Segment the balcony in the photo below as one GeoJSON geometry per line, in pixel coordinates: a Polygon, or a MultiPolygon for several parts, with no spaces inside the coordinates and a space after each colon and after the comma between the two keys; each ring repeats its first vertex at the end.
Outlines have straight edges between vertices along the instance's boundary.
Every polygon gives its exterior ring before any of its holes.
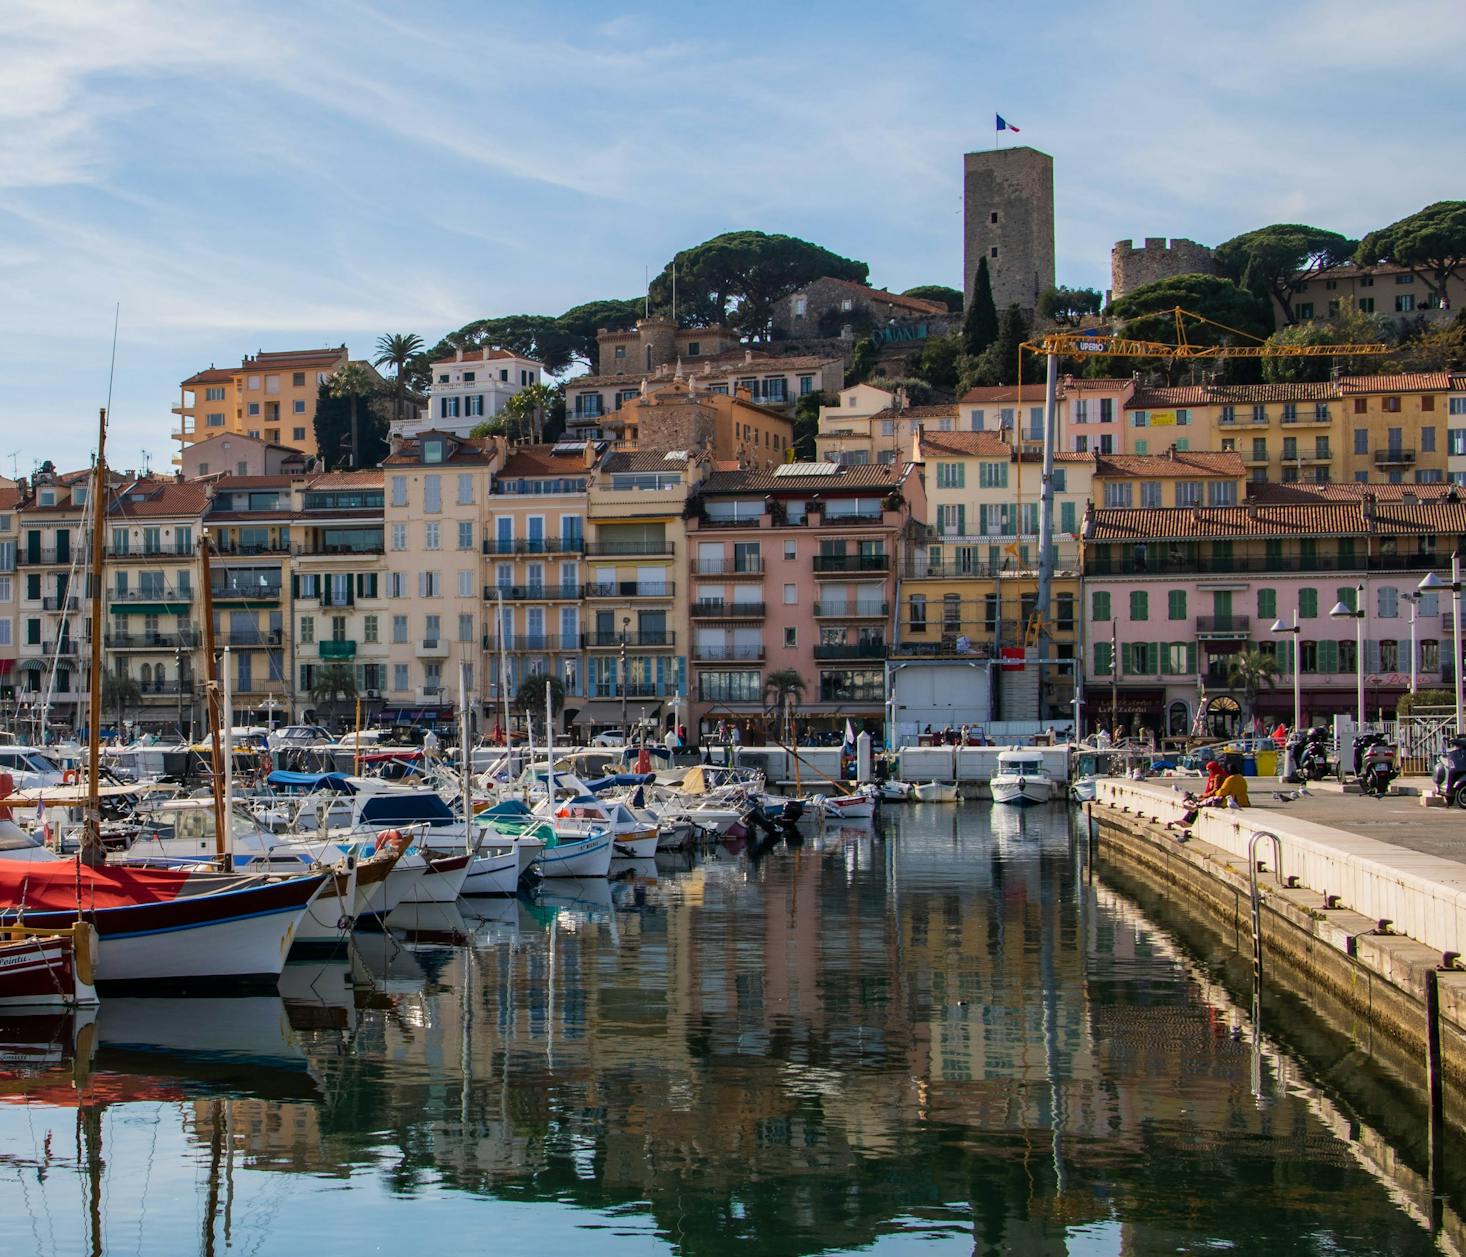
{"type": "Polygon", "coordinates": [[[413,691],[415,703],[419,705],[432,706],[450,703],[452,699],[447,688],[441,685],[433,686],[419,686],[413,691]]]}
{"type": "Polygon", "coordinates": [[[1230,616],[1197,616],[1196,634],[1198,638],[1227,639],[1246,639],[1251,633],[1251,617],[1246,615],[1232,615],[1230,616]]]}
{"type": "Polygon", "coordinates": [[[1241,454],[1241,459],[1245,466],[1268,466],[1271,460],[1266,450],[1261,451],[1255,451],[1241,454]]]}
{"type": "Polygon", "coordinates": [[[818,618],[883,618],[889,614],[889,602],[865,601],[850,602],[844,601],[819,601],[814,604],[814,615],[818,618]]]}
{"type": "Polygon", "coordinates": [[[107,560],[118,560],[156,562],[170,559],[189,560],[194,557],[193,549],[137,548],[130,546],[118,548],[108,544],[105,549],[107,560]]]}
{"type": "Polygon", "coordinates": [[[594,582],[585,584],[585,598],[650,598],[665,599],[672,598],[675,593],[675,583],[670,581],[630,581],[594,582]]]}
{"type": "Polygon", "coordinates": [[[589,543],[584,546],[584,553],[591,557],[673,557],[675,553],[675,545],[671,540],[634,542],[598,541],[589,543]]]}
{"type": "Polygon", "coordinates": [[[827,510],[822,513],[814,512],[811,520],[812,526],[834,527],[846,525],[867,527],[884,523],[884,510],[845,512],[832,512],[827,510]]]}
{"type": "Polygon", "coordinates": [[[273,542],[241,543],[216,541],[213,550],[214,555],[225,557],[243,557],[279,554],[287,554],[291,551],[288,539],[282,538],[273,542]]]}
{"type": "Polygon", "coordinates": [[[194,595],[192,588],[163,588],[146,587],[134,589],[113,589],[108,591],[107,600],[115,604],[163,602],[176,603],[190,603],[194,595]]]}
{"type": "Polygon", "coordinates": [[[1285,451],[1282,457],[1283,463],[1304,463],[1327,462],[1332,461],[1333,453],[1329,447],[1316,447],[1311,450],[1300,450],[1290,453],[1285,451]]]}
{"type": "Polygon", "coordinates": [[[80,600],[77,595],[73,594],[65,597],[50,596],[42,598],[42,609],[47,612],[57,612],[74,613],[80,610],[80,600]]]}
{"type": "Polygon", "coordinates": [[[181,632],[133,633],[107,633],[104,638],[104,645],[110,649],[135,649],[162,650],[195,649],[202,643],[197,630],[186,630],[181,632]]]}
{"type": "Polygon", "coordinates": [[[562,554],[578,554],[584,552],[586,548],[583,536],[572,537],[504,540],[493,538],[484,538],[481,546],[482,554],[486,557],[524,555],[562,554]]]}
{"type": "Polygon", "coordinates": [[[582,596],[582,586],[578,584],[553,584],[549,585],[484,585],[484,597],[486,601],[495,601],[500,595],[506,601],[579,601],[582,596]]]}
{"type": "Polygon", "coordinates": [[[675,632],[611,633],[600,633],[590,632],[582,635],[582,645],[588,649],[618,649],[624,644],[629,649],[666,648],[675,647],[675,632]]]}
{"type": "Polygon", "coordinates": [[[1378,449],[1373,452],[1373,462],[1376,467],[1407,466],[1414,465],[1416,458],[1416,451],[1412,449],[1406,449],[1395,447],[1391,447],[1384,449],[1378,449]]]}
{"type": "Polygon", "coordinates": [[[187,679],[182,681],[172,680],[161,682],[153,682],[147,685],[139,684],[139,692],[143,699],[158,697],[189,697],[193,695],[195,682],[191,679],[187,679]]]}
{"type": "Polygon", "coordinates": [[[417,658],[432,659],[446,658],[451,646],[446,638],[436,638],[418,639],[415,652],[417,658]]]}
{"type": "MultiPolygon", "coordinates": [[[[642,700],[671,698],[679,696],[675,683],[664,682],[659,686],[655,681],[649,682],[632,681],[624,687],[624,696],[631,700],[642,700]]],[[[622,697],[623,691],[618,691],[612,685],[592,684],[589,689],[588,697],[595,699],[616,700],[622,697]]]]}
{"type": "Polygon", "coordinates": [[[318,645],[318,654],[320,659],[324,661],[340,661],[353,660],[356,656],[357,642],[353,639],[333,639],[321,641],[318,645]]]}
{"type": "MultiPolygon", "coordinates": [[[[532,653],[539,654],[575,651],[580,648],[580,639],[577,635],[566,638],[558,635],[536,634],[514,634],[503,640],[503,649],[509,653],[532,653]]],[[[482,638],[482,649],[497,654],[500,649],[500,639],[486,633],[482,638]]]]}
{"type": "Polygon", "coordinates": [[[691,564],[691,573],[700,576],[712,576],[734,578],[761,578],[764,573],[764,567],[761,557],[744,557],[740,558],[694,559],[691,564]]]}
{"type": "Polygon", "coordinates": [[[769,523],[769,517],[766,513],[754,516],[726,517],[717,517],[698,515],[692,521],[700,530],[711,530],[734,529],[743,530],[761,527],[769,523]]]}
{"type": "Polygon", "coordinates": [[[711,600],[701,600],[692,604],[690,614],[692,619],[763,619],[765,615],[765,605],[762,601],[756,602],[711,600]]]}
{"type": "Polygon", "coordinates": [[[866,573],[883,573],[889,570],[890,556],[884,553],[876,554],[821,554],[814,556],[813,569],[816,576],[839,576],[866,573]]]}
{"type": "Polygon", "coordinates": [[[862,642],[831,644],[819,644],[814,647],[813,656],[815,660],[885,659],[888,655],[888,647],[884,640],[872,642],[862,642]]]}
{"type": "Polygon", "coordinates": [[[1311,410],[1299,413],[1290,418],[1286,411],[1282,417],[1282,424],[1286,426],[1328,426],[1333,421],[1326,408],[1321,415],[1311,410]]]}
{"type": "Polygon", "coordinates": [[[241,629],[236,631],[224,631],[213,635],[216,647],[227,645],[231,647],[277,647],[282,645],[282,630],[241,629]]]}
{"type": "Polygon", "coordinates": [[[23,565],[69,565],[74,561],[85,563],[87,559],[87,546],[77,545],[61,551],[55,548],[26,549],[18,554],[19,562],[23,565]]]}
{"type": "Polygon", "coordinates": [[[700,645],[693,648],[692,657],[696,662],[755,662],[763,660],[765,656],[765,647],[761,644],[755,645],[700,645]]]}
{"type": "Polygon", "coordinates": [[[1225,428],[1256,427],[1266,427],[1270,424],[1265,411],[1260,415],[1255,415],[1250,411],[1243,413],[1239,413],[1229,416],[1224,413],[1218,418],[1218,426],[1225,428]]]}
{"type": "Polygon", "coordinates": [[[334,545],[307,542],[296,544],[291,550],[294,555],[302,557],[325,557],[346,558],[381,555],[385,553],[385,542],[366,545],[356,545],[348,544],[334,545]]]}

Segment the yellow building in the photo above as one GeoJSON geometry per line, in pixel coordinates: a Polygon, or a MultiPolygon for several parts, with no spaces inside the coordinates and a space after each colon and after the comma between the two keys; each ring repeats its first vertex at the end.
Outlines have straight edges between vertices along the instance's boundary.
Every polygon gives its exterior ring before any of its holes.
{"type": "MultiPolygon", "coordinates": [[[[223,432],[241,433],[277,445],[285,445],[312,454],[316,453],[314,422],[319,386],[351,359],[345,345],[334,348],[259,353],[245,358],[239,367],[209,368],[180,382],[180,403],[171,409],[180,421],[171,435],[182,447],[223,432]]],[[[362,365],[376,377],[375,369],[363,361],[362,365]]]]}
{"type": "Polygon", "coordinates": [[[730,392],[713,390],[697,379],[690,377],[646,391],[623,403],[618,410],[602,419],[600,426],[616,438],[617,449],[653,454],[680,453],[708,456],[716,460],[737,462],[747,469],[767,470],[790,459],[793,442],[793,420],[782,411],[754,403],[742,387],[730,392]]]}
{"type": "Polygon", "coordinates": [[[1186,452],[1173,448],[1161,454],[1100,456],[1095,463],[1093,477],[1093,499],[1096,507],[1111,508],[1133,507],[1148,508],[1235,506],[1246,497],[1246,467],[1236,452],[1186,452]]]}

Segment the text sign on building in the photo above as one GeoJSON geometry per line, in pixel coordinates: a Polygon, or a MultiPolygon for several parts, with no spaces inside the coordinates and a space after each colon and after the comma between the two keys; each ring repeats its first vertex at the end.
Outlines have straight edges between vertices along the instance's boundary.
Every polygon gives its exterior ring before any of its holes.
{"type": "Polygon", "coordinates": [[[1176,412],[1172,410],[1151,411],[1148,424],[1153,427],[1166,426],[1176,426],[1176,412]]]}

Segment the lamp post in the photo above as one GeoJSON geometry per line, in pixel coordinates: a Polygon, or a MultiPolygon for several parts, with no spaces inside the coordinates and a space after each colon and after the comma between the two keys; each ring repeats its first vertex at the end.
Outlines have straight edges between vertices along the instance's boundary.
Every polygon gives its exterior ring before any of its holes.
{"type": "Polygon", "coordinates": [[[1410,604],[1409,628],[1410,632],[1410,647],[1409,666],[1410,682],[1409,687],[1412,697],[1418,693],[1418,647],[1417,610],[1419,601],[1422,595],[1417,591],[1403,593],[1402,597],[1410,604]]]}
{"type": "Polygon", "coordinates": [[[1299,645],[1300,628],[1298,611],[1295,606],[1291,626],[1277,618],[1271,626],[1271,632],[1275,634],[1287,634],[1293,637],[1292,683],[1293,715],[1292,727],[1295,734],[1301,725],[1300,679],[1301,665],[1299,645]]]}
{"type": "Polygon", "coordinates": [[[1444,581],[1434,572],[1428,573],[1417,585],[1419,591],[1437,591],[1449,588],[1452,594],[1453,610],[1453,642],[1454,648],[1452,672],[1453,677],[1456,732],[1459,737],[1462,733],[1463,691],[1461,669],[1461,650],[1462,586],[1459,554],[1453,554],[1450,583],[1444,581]]]}
{"type": "Polygon", "coordinates": [[[1356,624],[1356,682],[1358,721],[1356,736],[1363,731],[1365,722],[1364,673],[1364,621],[1366,613],[1364,602],[1365,589],[1362,583],[1355,586],[1355,608],[1351,608],[1341,600],[1330,611],[1330,617],[1336,619],[1353,619],[1356,624]]]}

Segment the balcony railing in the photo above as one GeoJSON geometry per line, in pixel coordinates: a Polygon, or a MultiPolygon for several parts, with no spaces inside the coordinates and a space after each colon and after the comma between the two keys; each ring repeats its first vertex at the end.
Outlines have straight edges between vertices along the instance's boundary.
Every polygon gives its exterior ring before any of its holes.
{"type": "Polygon", "coordinates": [[[824,527],[832,527],[846,524],[864,526],[883,523],[884,512],[880,510],[867,510],[852,512],[834,512],[827,510],[815,518],[816,525],[822,523],[824,527]]]}
{"type": "Polygon", "coordinates": [[[822,554],[814,556],[814,571],[816,575],[876,572],[888,571],[890,559],[886,553],[877,554],[854,554],[838,555],[822,554]]]}
{"type": "Polygon", "coordinates": [[[860,618],[885,617],[889,612],[889,602],[859,601],[854,602],[840,601],[819,601],[814,604],[814,615],[819,618],[860,618]]]}
{"type": "Polygon", "coordinates": [[[816,660],[874,659],[884,659],[889,653],[887,642],[883,641],[828,644],[817,644],[814,648],[813,655],[816,660]]]}
{"type": "Polygon", "coordinates": [[[512,539],[484,538],[481,548],[485,557],[536,554],[560,554],[585,552],[586,548],[583,536],[551,537],[535,539],[512,539]]]}
{"type": "Polygon", "coordinates": [[[183,549],[160,547],[150,549],[130,546],[116,548],[109,543],[104,550],[108,559],[144,560],[191,559],[194,554],[192,548],[183,549]]]}
{"type": "Polygon", "coordinates": [[[275,554],[288,554],[291,546],[286,538],[272,542],[239,543],[235,542],[215,542],[213,554],[229,557],[253,556],[275,554]]]}
{"type": "Polygon", "coordinates": [[[19,552],[19,562],[23,565],[52,565],[59,564],[66,565],[76,561],[85,563],[87,559],[87,547],[83,545],[69,547],[63,554],[53,547],[44,547],[37,549],[24,549],[19,552]]]}
{"type": "Polygon", "coordinates": [[[1281,421],[1284,425],[1327,425],[1332,421],[1326,408],[1323,413],[1319,414],[1312,411],[1301,412],[1290,417],[1287,413],[1283,414],[1281,421]]]}
{"type": "Polygon", "coordinates": [[[214,634],[215,646],[228,645],[232,647],[277,647],[282,645],[282,630],[241,629],[243,630],[228,630],[214,634]]]}
{"type": "Polygon", "coordinates": [[[323,660],[335,660],[340,661],[351,660],[356,657],[356,641],[352,639],[327,639],[319,642],[317,649],[318,657],[323,660]]]}
{"type": "Polygon", "coordinates": [[[194,594],[192,587],[184,588],[148,588],[110,589],[107,594],[108,600],[114,603],[170,602],[188,603],[192,601],[194,594]]]}
{"type": "Polygon", "coordinates": [[[43,597],[42,602],[43,610],[49,612],[60,612],[73,613],[79,610],[80,598],[75,594],[70,594],[63,598],[54,596],[43,597]]]}
{"type": "Polygon", "coordinates": [[[368,545],[332,545],[321,543],[304,542],[294,545],[291,552],[297,556],[316,557],[343,557],[380,555],[385,553],[385,542],[368,545]]]}
{"type": "Polygon", "coordinates": [[[1247,638],[1251,630],[1251,617],[1246,615],[1197,616],[1197,637],[1247,638]]]}
{"type": "Polygon", "coordinates": [[[761,557],[745,557],[741,558],[723,558],[693,559],[690,569],[694,575],[704,576],[741,577],[761,577],[764,573],[764,565],[761,557]]]}
{"type": "Polygon", "coordinates": [[[201,639],[196,629],[181,632],[131,633],[107,633],[104,638],[105,646],[112,649],[154,649],[161,650],[194,649],[201,645],[201,639]]]}
{"type": "Polygon", "coordinates": [[[750,662],[762,660],[765,655],[765,647],[761,644],[756,645],[698,645],[693,648],[693,660],[705,662],[750,662]]]}
{"type": "Polygon", "coordinates": [[[191,696],[194,690],[194,681],[190,679],[185,681],[171,680],[160,682],[152,682],[146,685],[139,683],[139,692],[142,698],[168,696],[191,696]]]}
{"type": "Polygon", "coordinates": [[[1378,449],[1373,452],[1373,461],[1376,466],[1402,466],[1414,464],[1417,452],[1413,449],[1406,449],[1395,447],[1389,447],[1385,449],[1378,449]]]}
{"type": "Polygon", "coordinates": [[[585,584],[585,597],[592,598],[631,597],[656,598],[672,598],[675,593],[675,583],[670,581],[630,581],[594,582],[585,584]]]}
{"type": "Polygon", "coordinates": [[[281,596],[281,585],[251,585],[249,586],[230,586],[222,587],[216,586],[212,588],[212,599],[219,601],[238,601],[277,602],[281,596]]]}
{"type": "Polygon", "coordinates": [[[754,602],[711,600],[700,600],[692,604],[690,612],[692,618],[715,619],[762,619],[765,614],[765,605],[762,601],[754,602]]]}
{"type": "Polygon", "coordinates": [[[1169,557],[1158,555],[1144,557],[1102,558],[1096,555],[1086,566],[1086,576],[1196,574],[1230,575],[1256,573],[1277,574],[1331,572],[1423,572],[1449,566],[1449,556],[1409,554],[1343,557],[1327,556],[1291,556],[1274,558],[1254,555],[1230,558],[1214,557],[1169,557]]]}
{"type": "Polygon", "coordinates": [[[587,543],[584,548],[584,553],[593,557],[633,557],[674,556],[675,546],[672,541],[640,541],[632,542],[610,541],[598,541],[587,543]]]}
{"type": "Polygon", "coordinates": [[[766,513],[755,516],[725,517],[695,516],[694,521],[700,529],[750,529],[762,526],[770,519],[766,513]]]}
{"type": "Polygon", "coordinates": [[[675,647],[675,632],[662,632],[619,633],[611,632],[604,633],[590,632],[582,635],[582,645],[589,649],[618,649],[624,643],[628,649],[675,647]]]}
{"type": "Polygon", "coordinates": [[[578,584],[552,584],[548,585],[484,585],[484,598],[488,601],[495,601],[499,595],[506,601],[579,600],[582,596],[582,586],[578,584]]]}
{"type": "MultiPolygon", "coordinates": [[[[524,633],[512,635],[504,640],[504,649],[510,653],[552,653],[566,651],[577,651],[580,647],[580,639],[578,635],[567,637],[551,634],[532,634],[524,633]]],[[[490,634],[483,634],[482,647],[486,652],[497,653],[500,648],[500,639],[490,634]]]]}
{"type": "Polygon", "coordinates": [[[588,697],[614,700],[624,696],[631,700],[675,697],[679,694],[675,683],[664,682],[659,685],[655,682],[631,682],[618,691],[613,685],[591,683],[588,693],[588,697]]]}

